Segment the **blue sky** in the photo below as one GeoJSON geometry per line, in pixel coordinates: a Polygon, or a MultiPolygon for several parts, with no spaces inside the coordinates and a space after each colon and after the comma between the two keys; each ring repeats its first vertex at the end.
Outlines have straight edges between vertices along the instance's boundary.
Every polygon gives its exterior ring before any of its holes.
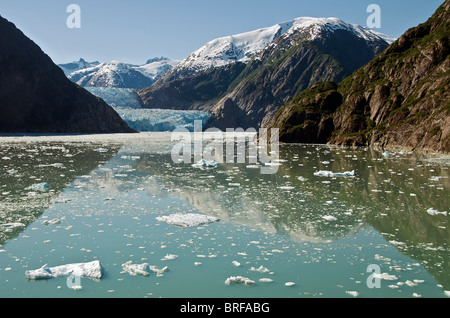
{"type": "Polygon", "coordinates": [[[77,60],[82,57],[89,61],[98,60],[102,62],[117,60],[130,63],[143,64],[147,59],[157,56],[166,56],[173,59],[182,59],[201,46],[214,38],[245,32],[287,21],[300,16],[323,17],[337,17],[349,22],[365,26],[369,15],[366,11],[368,4],[378,4],[381,9],[381,27],[378,31],[397,38],[408,29],[426,21],[443,2],[443,0],[314,0],[227,0],[223,1],[209,0],[68,0],[0,0],[0,15],[12,22],[43,49],[57,64],[77,60]],[[81,29],[69,29],[65,23],[69,15],[66,11],[68,5],[74,3],[81,7],[81,29]]]}

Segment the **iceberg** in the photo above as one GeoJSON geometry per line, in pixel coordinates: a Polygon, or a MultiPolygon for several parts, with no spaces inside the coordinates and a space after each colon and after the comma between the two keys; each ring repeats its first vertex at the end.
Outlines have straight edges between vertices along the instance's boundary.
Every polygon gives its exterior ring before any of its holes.
{"type": "Polygon", "coordinates": [[[214,217],[201,214],[192,213],[184,214],[173,214],[166,216],[160,216],[155,218],[159,221],[165,222],[168,224],[183,227],[192,227],[214,222],[219,221],[219,218],[214,217]]]}
{"type": "Polygon", "coordinates": [[[247,286],[255,285],[255,281],[252,280],[248,278],[240,276],[231,276],[227,278],[225,282],[226,285],[237,284],[243,284],[247,286]]]}
{"type": "Polygon", "coordinates": [[[191,166],[196,167],[216,167],[220,165],[219,163],[213,160],[209,160],[201,159],[196,163],[191,166]]]}
{"type": "Polygon", "coordinates": [[[22,223],[16,222],[14,223],[10,223],[0,224],[0,227],[7,229],[13,229],[22,227],[26,227],[26,225],[22,223]]]}
{"type": "Polygon", "coordinates": [[[32,280],[37,280],[54,278],[64,276],[74,275],[80,277],[84,277],[96,279],[102,279],[102,268],[100,262],[97,260],[92,262],[82,263],[77,263],[64,265],[53,267],[48,267],[47,264],[38,269],[34,270],[28,270],[24,273],[26,278],[32,280]]]}
{"type": "Polygon", "coordinates": [[[323,171],[319,171],[314,173],[315,176],[335,177],[353,177],[356,175],[354,170],[352,171],[341,172],[323,171]]]}
{"type": "Polygon", "coordinates": [[[445,216],[447,216],[447,212],[446,211],[442,212],[438,211],[438,210],[431,208],[430,207],[427,211],[427,213],[433,216],[435,216],[439,214],[441,214],[445,216]]]}
{"type": "Polygon", "coordinates": [[[27,190],[31,190],[43,192],[47,192],[49,189],[49,187],[48,183],[43,182],[43,183],[34,184],[27,188],[25,189],[27,190]]]}

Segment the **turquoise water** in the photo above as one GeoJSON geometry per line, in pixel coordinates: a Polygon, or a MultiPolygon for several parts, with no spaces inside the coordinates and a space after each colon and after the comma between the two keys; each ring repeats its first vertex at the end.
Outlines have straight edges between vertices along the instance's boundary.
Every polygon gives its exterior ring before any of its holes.
{"type": "Polygon", "coordinates": [[[446,297],[445,290],[450,291],[448,214],[429,215],[426,210],[449,211],[449,159],[402,152],[386,158],[380,151],[361,148],[351,149],[312,145],[281,145],[279,171],[273,175],[261,175],[260,170],[249,164],[221,164],[218,168],[200,169],[188,164],[172,163],[170,134],[148,133],[135,140],[131,137],[115,141],[14,141],[2,143],[0,155],[2,166],[0,208],[0,224],[20,222],[27,226],[10,230],[0,229],[0,297],[144,297],[157,298],[214,297],[252,298],[337,297],[446,297]],[[81,290],[68,288],[66,277],[35,281],[25,280],[25,271],[39,268],[47,263],[49,267],[99,260],[104,274],[101,280],[81,279],[81,290]],[[173,213],[200,213],[218,217],[220,221],[195,227],[183,228],[158,221],[156,217],[173,213]],[[162,275],[132,276],[122,270],[122,264],[128,261],[170,268],[162,275]],[[389,274],[393,280],[380,279],[379,288],[368,288],[371,272],[366,271],[370,264],[378,265],[382,273],[389,274]],[[314,176],[318,170],[343,171],[355,170],[355,178],[314,176]],[[226,285],[225,280],[231,276],[243,276],[255,281],[255,286],[226,285]],[[26,188],[40,182],[48,183],[50,190],[45,193],[26,188]],[[334,221],[327,221],[323,216],[334,216],[334,221]],[[264,273],[254,270],[262,267],[268,270],[264,273]],[[175,255],[174,259],[165,259],[166,255],[175,255]],[[272,281],[259,281],[263,277],[272,281]]]}

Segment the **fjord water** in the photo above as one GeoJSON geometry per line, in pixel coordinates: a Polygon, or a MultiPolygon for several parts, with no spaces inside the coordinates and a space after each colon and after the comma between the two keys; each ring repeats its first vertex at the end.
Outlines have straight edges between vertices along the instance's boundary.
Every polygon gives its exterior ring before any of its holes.
{"type": "Polygon", "coordinates": [[[385,153],[381,150],[362,148],[345,148],[320,145],[280,145],[277,174],[261,175],[258,165],[246,163],[222,163],[218,167],[202,168],[172,161],[170,133],[143,133],[134,135],[2,138],[0,146],[0,224],[21,223],[25,226],[10,228],[0,225],[0,297],[234,297],[446,297],[450,288],[449,245],[449,215],[436,212],[450,212],[450,161],[448,157],[404,152],[385,153]],[[25,279],[25,271],[39,268],[46,264],[50,267],[99,260],[104,274],[101,280],[81,279],[79,291],[69,288],[65,277],[34,281],[25,279]],[[195,227],[183,228],[160,222],[155,218],[175,213],[199,213],[217,217],[220,221],[195,227]],[[121,269],[126,261],[170,268],[162,275],[132,276],[121,269]],[[243,276],[256,282],[252,286],[224,284],[229,276],[243,276]],[[338,172],[355,171],[355,176],[339,177],[314,175],[320,170],[338,172]],[[369,269],[372,264],[380,269],[379,285],[372,288],[377,279],[369,269]],[[42,191],[28,187],[45,182],[50,187],[42,191]]]}

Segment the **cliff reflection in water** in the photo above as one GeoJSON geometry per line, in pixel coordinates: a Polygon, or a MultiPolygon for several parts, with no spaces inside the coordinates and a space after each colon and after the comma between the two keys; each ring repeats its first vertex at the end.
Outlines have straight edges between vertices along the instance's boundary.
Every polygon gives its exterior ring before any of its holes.
{"type": "MultiPolygon", "coordinates": [[[[114,156],[120,148],[120,145],[109,145],[107,150],[102,148],[102,144],[89,143],[39,142],[12,142],[0,144],[0,161],[2,165],[0,172],[0,225],[5,224],[18,223],[27,226],[33,222],[53,203],[58,203],[58,196],[79,176],[87,174],[114,156]]],[[[9,228],[0,226],[0,245],[19,234],[25,227],[21,226],[9,228]]]]}
{"type": "Polygon", "coordinates": [[[248,226],[272,233],[287,235],[297,241],[307,241],[315,243],[333,241],[350,236],[369,227],[373,227],[401,252],[414,259],[419,260],[442,285],[450,288],[449,269],[449,246],[450,236],[448,216],[442,214],[431,215],[426,211],[431,208],[437,211],[450,212],[450,186],[448,158],[401,152],[383,155],[382,151],[362,148],[348,149],[337,147],[306,145],[282,145],[280,149],[280,164],[278,173],[274,175],[263,175],[251,164],[223,164],[214,169],[199,169],[187,164],[173,164],[169,154],[143,154],[137,168],[153,175],[166,187],[188,201],[199,210],[206,214],[218,217],[225,221],[248,226]],[[355,171],[356,177],[321,177],[313,174],[321,170],[337,172],[355,171]],[[331,222],[329,216],[337,218],[331,222]]]}

